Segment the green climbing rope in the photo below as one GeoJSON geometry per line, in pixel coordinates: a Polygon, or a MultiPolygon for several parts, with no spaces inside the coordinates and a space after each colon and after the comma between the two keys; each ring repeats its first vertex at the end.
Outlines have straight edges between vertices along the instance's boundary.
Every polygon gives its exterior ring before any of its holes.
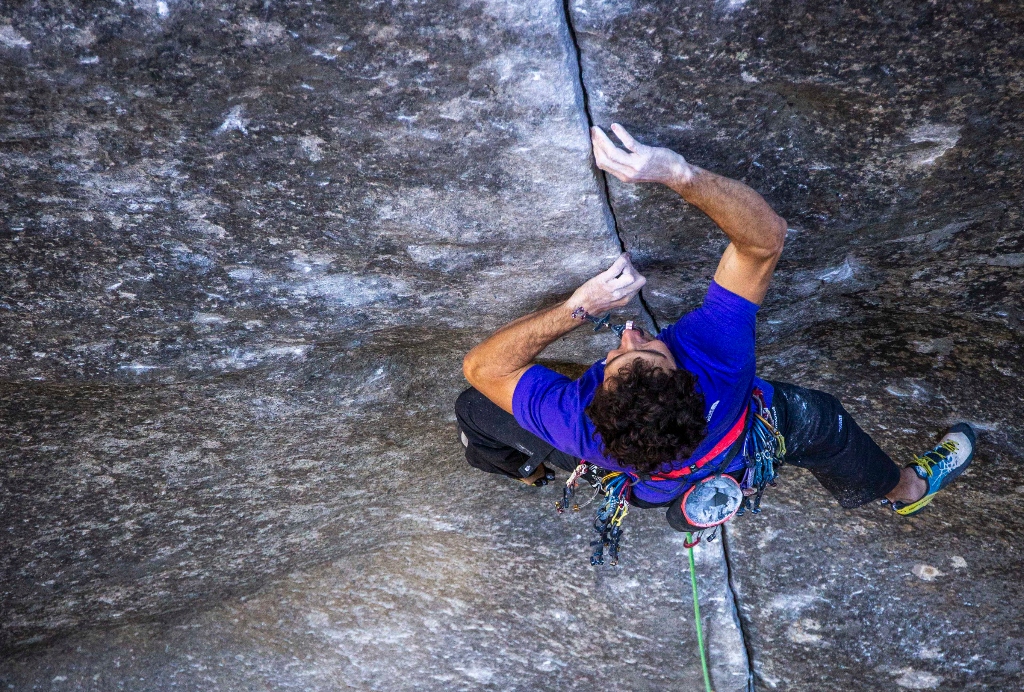
{"type": "MultiPolygon", "coordinates": [[[[692,590],[698,644],[705,686],[705,692],[713,692],[710,679],[704,645],[701,618],[699,609],[698,594],[693,547],[691,545],[688,549],[689,562],[692,590]]],[[[686,543],[689,544],[692,540],[692,534],[686,533],[686,543]]]]}

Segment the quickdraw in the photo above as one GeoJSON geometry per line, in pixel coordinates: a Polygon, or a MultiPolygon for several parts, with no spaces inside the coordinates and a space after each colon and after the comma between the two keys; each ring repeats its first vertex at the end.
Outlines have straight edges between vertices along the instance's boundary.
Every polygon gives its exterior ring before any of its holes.
{"type": "Polygon", "coordinates": [[[753,490],[753,493],[744,492],[744,498],[736,515],[743,515],[749,508],[752,514],[760,513],[760,503],[766,486],[775,487],[779,467],[783,462],[786,452],[784,436],[777,430],[777,421],[771,409],[765,405],[763,394],[759,389],[754,389],[753,399],[756,404],[751,430],[746,437],[743,453],[747,463],[741,486],[744,490],[753,490]],[[750,500],[752,494],[754,499],[750,500]]]}
{"type": "Polygon", "coordinates": [[[571,314],[571,318],[591,321],[595,326],[593,331],[598,332],[603,328],[607,327],[612,333],[621,338],[624,331],[636,329],[643,332],[643,330],[634,326],[634,322],[631,319],[624,324],[611,325],[610,320],[610,313],[606,314],[603,318],[598,318],[590,314],[583,307],[578,307],[571,314]]]}
{"type": "Polygon", "coordinates": [[[629,511],[629,488],[635,481],[629,474],[615,471],[607,471],[589,462],[581,461],[566,482],[562,500],[556,503],[556,510],[561,514],[571,505],[573,511],[579,511],[582,507],[577,503],[572,501],[581,480],[586,482],[595,489],[595,494],[584,506],[591,503],[598,495],[603,494],[605,498],[598,510],[593,527],[599,537],[590,543],[594,549],[590,559],[592,565],[604,565],[604,554],[607,547],[609,564],[613,566],[618,564],[620,542],[623,534],[622,523],[629,511]]]}

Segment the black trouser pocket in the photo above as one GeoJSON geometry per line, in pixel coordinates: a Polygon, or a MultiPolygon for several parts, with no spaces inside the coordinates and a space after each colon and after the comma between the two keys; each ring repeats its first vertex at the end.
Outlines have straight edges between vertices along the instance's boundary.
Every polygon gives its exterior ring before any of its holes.
{"type": "Polygon", "coordinates": [[[456,415],[461,434],[466,437],[463,441],[467,462],[472,466],[488,473],[495,473],[515,478],[528,476],[544,461],[570,472],[577,466],[578,459],[561,451],[519,426],[513,416],[496,405],[472,387],[463,392],[456,401],[456,415]]]}

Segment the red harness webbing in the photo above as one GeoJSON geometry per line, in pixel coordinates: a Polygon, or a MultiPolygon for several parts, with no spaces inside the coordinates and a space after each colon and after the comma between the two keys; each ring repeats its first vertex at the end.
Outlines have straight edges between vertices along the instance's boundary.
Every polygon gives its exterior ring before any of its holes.
{"type": "Polygon", "coordinates": [[[650,480],[655,481],[676,479],[698,471],[732,446],[744,431],[749,409],[749,403],[733,426],[712,450],[690,465],[661,474],[653,474],[650,480]]]}

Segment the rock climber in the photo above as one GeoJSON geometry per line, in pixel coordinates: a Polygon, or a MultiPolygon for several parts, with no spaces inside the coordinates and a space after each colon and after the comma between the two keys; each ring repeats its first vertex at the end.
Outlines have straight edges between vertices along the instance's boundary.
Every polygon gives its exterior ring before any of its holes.
{"type": "Polygon", "coordinates": [[[567,300],[509,323],[472,349],[464,358],[464,374],[471,385],[455,403],[460,435],[470,465],[539,486],[554,478],[552,466],[570,472],[570,487],[582,478],[614,497],[599,524],[621,519],[627,506],[666,507],[669,523],[680,531],[704,531],[749,508],[756,512],[766,484],[773,484],[781,461],[808,469],[845,509],[882,499],[901,515],[917,514],[971,463],[977,435],[968,423],[957,423],[936,446],[901,469],[862,429],[834,395],[787,383],[763,380],[755,375],[755,318],[783,249],[788,225],[759,194],[745,184],[699,168],[674,151],[638,143],[620,124],[610,128],[625,148],[617,146],[600,127],[591,132],[596,165],[625,183],[663,183],[710,217],[729,239],[702,304],[654,337],[627,322],[618,345],[575,381],[533,361],[548,345],[580,326],[629,303],[647,282],[624,253],[606,270],[580,286],[567,300]]]}

